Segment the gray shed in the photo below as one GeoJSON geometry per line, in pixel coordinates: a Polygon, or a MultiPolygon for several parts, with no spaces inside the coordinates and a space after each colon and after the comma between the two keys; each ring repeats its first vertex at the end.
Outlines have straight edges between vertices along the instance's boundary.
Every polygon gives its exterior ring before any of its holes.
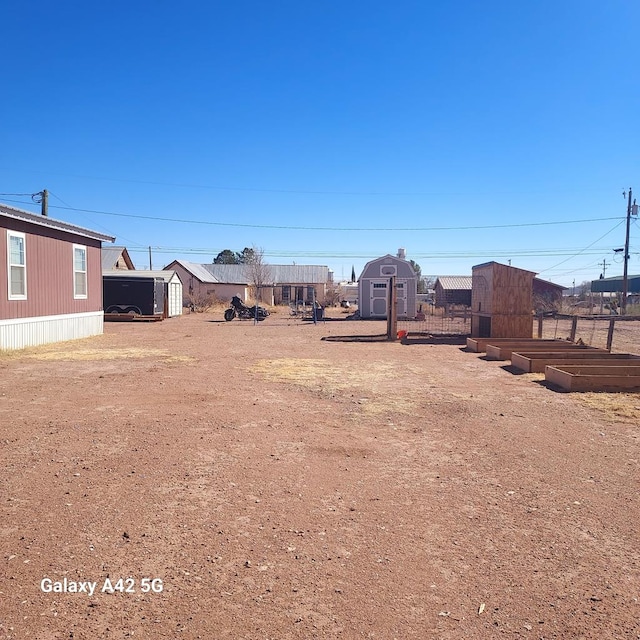
{"type": "Polygon", "coordinates": [[[387,301],[389,281],[391,276],[396,276],[398,317],[416,318],[417,276],[410,263],[405,259],[387,254],[387,255],[371,261],[366,264],[359,279],[358,288],[360,317],[384,319],[387,314],[387,301]]]}

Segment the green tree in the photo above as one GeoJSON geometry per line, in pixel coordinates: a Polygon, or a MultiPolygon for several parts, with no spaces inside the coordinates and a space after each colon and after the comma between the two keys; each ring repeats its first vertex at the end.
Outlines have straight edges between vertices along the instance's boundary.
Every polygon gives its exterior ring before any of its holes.
{"type": "Polygon", "coordinates": [[[225,249],[218,254],[214,259],[214,264],[239,264],[240,262],[238,254],[228,249],[225,249]]]}
{"type": "Polygon", "coordinates": [[[422,277],[420,265],[413,260],[409,260],[409,263],[412,267],[417,277],[417,293],[421,294],[426,292],[426,284],[422,277]]]}
{"type": "MultiPolygon", "coordinates": [[[[256,261],[258,257],[256,248],[245,247],[240,253],[236,254],[238,258],[238,262],[244,264],[251,264],[256,261]]],[[[260,258],[262,261],[263,254],[261,254],[260,258]]]]}

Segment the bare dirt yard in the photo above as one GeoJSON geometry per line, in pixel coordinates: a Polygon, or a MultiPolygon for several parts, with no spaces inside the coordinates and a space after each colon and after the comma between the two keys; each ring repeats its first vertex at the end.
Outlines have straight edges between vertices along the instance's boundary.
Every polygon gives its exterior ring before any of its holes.
{"type": "Polygon", "coordinates": [[[331,320],[315,325],[275,314],[256,326],[250,321],[222,322],[220,313],[187,315],[155,324],[110,323],[99,337],[0,355],[1,518],[0,523],[0,639],[307,639],[311,638],[444,639],[613,639],[640,638],[640,394],[562,394],[546,388],[538,375],[514,375],[503,363],[487,361],[451,340],[392,342],[349,338],[384,333],[384,323],[331,320]]]}

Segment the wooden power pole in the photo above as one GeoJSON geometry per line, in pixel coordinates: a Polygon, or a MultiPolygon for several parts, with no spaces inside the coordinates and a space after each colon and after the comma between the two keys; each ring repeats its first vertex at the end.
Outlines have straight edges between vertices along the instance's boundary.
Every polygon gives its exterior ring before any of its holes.
{"type": "Polygon", "coordinates": [[[623,287],[621,305],[621,315],[626,315],[627,300],[628,294],[628,272],[629,250],[630,226],[632,211],[637,215],[637,206],[634,199],[632,206],[632,188],[629,189],[626,223],[626,231],[624,252],[623,275],[623,287]]]}

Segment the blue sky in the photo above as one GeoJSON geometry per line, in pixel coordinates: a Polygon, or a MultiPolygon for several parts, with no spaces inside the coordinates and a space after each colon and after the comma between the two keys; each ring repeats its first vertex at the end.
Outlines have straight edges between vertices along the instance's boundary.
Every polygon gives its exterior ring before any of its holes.
{"type": "MultiPolygon", "coordinates": [[[[472,265],[494,260],[538,272],[542,277],[568,286],[598,277],[606,260],[606,276],[622,274],[622,263],[613,250],[624,245],[626,205],[622,190],[640,187],[639,115],[640,5],[636,0],[430,1],[265,0],[97,3],[35,0],[2,8],[3,37],[0,194],[30,194],[46,188],[50,191],[50,216],[114,235],[129,250],[138,268],[148,266],[148,246],[152,246],[154,269],[180,258],[209,263],[220,250],[259,246],[270,263],[327,264],[340,280],[372,258],[404,248],[428,275],[470,274],[472,265]]],[[[632,221],[630,273],[640,273],[640,223],[632,221]]],[[[0,195],[0,201],[36,212],[40,209],[28,195],[0,195]]]]}

